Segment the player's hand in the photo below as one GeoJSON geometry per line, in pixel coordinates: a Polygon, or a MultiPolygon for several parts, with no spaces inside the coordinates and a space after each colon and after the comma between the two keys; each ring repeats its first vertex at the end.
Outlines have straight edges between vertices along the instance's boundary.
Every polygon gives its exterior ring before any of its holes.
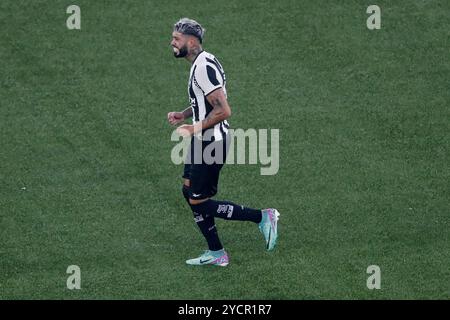
{"type": "Polygon", "coordinates": [[[176,131],[179,135],[184,137],[188,137],[194,134],[194,126],[192,125],[185,124],[180,126],[176,129],[176,131]]]}
{"type": "Polygon", "coordinates": [[[176,125],[184,121],[184,116],[182,112],[169,112],[167,116],[168,118],[169,123],[172,125],[176,125]]]}

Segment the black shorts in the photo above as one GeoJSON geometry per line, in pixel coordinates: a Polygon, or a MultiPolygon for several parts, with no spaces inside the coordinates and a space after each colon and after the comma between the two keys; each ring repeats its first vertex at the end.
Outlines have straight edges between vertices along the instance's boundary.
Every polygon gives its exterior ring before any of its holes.
{"type": "Polygon", "coordinates": [[[217,194],[218,183],[220,171],[225,162],[230,140],[227,134],[224,139],[216,141],[202,141],[195,137],[191,137],[191,144],[185,161],[183,178],[190,180],[189,197],[192,199],[203,199],[212,197],[217,194]]]}

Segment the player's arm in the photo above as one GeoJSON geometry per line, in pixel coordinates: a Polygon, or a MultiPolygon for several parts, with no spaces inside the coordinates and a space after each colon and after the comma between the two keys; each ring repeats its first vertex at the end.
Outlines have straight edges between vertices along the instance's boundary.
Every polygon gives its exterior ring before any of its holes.
{"type": "Polygon", "coordinates": [[[192,107],[190,106],[188,107],[184,110],[182,112],[184,119],[188,119],[192,117],[193,116],[192,107]]]}
{"type": "Polygon", "coordinates": [[[226,97],[221,86],[215,90],[208,94],[206,98],[213,108],[213,109],[204,120],[193,125],[184,125],[180,126],[177,130],[181,136],[188,136],[205,129],[212,127],[216,124],[230,117],[231,115],[231,109],[229,105],[226,97]]]}
{"type": "MultiPolygon", "coordinates": [[[[231,116],[231,109],[229,105],[226,97],[222,88],[220,87],[209,94],[206,98],[213,108],[213,109],[204,120],[202,120],[200,129],[206,129],[212,127],[216,124],[224,120],[225,120],[231,116]]],[[[195,130],[196,132],[199,130],[195,130]]]]}
{"type": "Polygon", "coordinates": [[[217,78],[219,73],[215,67],[211,65],[205,65],[197,67],[194,76],[197,84],[203,92],[207,93],[206,98],[209,103],[213,108],[208,114],[206,118],[200,122],[198,122],[194,125],[182,125],[177,130],[180,135],[184,136],[188,136],[212,127],[218,123],[230,117],[231,115],[231,110],[224,92],[221,81],[217,78]]]}

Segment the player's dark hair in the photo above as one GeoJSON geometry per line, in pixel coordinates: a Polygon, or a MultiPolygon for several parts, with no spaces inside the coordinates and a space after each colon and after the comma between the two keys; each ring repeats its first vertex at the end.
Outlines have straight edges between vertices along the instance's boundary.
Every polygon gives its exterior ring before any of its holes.
{"type": "Polygon", "coordinates": [[[183,34],[190,35],[194,36],[199,39],[200,43],[202,43],[205,31],[206,31],[199,23],[194,20],[187,18],[181,18],[178,22],[174,24],[174,31],[179,32],[183,34]]]}

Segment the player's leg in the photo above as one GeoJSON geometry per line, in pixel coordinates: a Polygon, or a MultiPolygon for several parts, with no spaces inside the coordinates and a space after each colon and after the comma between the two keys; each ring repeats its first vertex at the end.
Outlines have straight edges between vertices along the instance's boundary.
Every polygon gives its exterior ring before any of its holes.
{"type": "Polygon", "coordinates": [[[228,201],[213,200],[211,197],[215,196],[217,192],[220,171],[223,166],[223,163],[214,163],[208,165],[204,164],[195,166],[193,170],[196,177],[196,181],[195,185],[191,190],[189,202],[194,211],[220,218],[228,220],[249,221],[256,223],[260,223],[262,219],[262,210],[250,208],[228,201]]]}
{"type": "Polygon", "coordinates": [[[197,265],[212,264],[222,266],[226,266],[228,263],[228,256],[224,250],[219,238],[213,215],[205,214],[200,213],[194,210],[189,202],[189,199],[193,189],[199,184],[198,176],[199,172],[198,168],[196,168],[197,164],[192,164],[185,170],[185,174],[182,176],[185,178],[183,186],[183,195],[191,208],[194,216],[194,220],[205,239],[208,245],[208,250],[198,258],[187,260],[186,263],[192,265],[197,265]]]}
{"type": "Polygon", "coordinates": [[[200,200],[194,199],[188,199],[192,209],[202,213],[213,215],[215,217],[227,220],[248,221],[256,223],[260,223],[262,219],[262,210],[250,208],[245,206],[228,201],[219,200],[215,200],[209,198],[200,200]]]}
{"type": "Polygon", "coordinates": [[[228,201],[214,200],[210,198],[217,194],[218,183],[221,169],[225,162],[227,147],[227,142],[222,140],[212,143],[223,144],[215,149],[223,148],[225,155],[222,162],[205,165],[207,164],[198,165],[193,168],[196,178],[195,187],[191,188],[190,197],[189,202],[193,211],[205,215],[212,215],[216,217],[228,220],[249,221],[256,223],[264,236],[267,250],[273,250],[277,241],[278,233],[277,224],[279,217],[279,212],[275,209],[254,209],[228,201]]]}
{"type": "Polygon", "coordinates": [[[192,210],[194,215],[194,220],[205,239],[208,246],[208,250],[203,254],[197,258],[187,260],[186,263],[190,265],[200,265],[211,264],[215,265],[224,266],[228,265],[229,261],[228,256],[223,247],[220,241],[215,223],[214,216],[212,215],[201,213],[196,211],[194,207],[191,205],[192,210]]]}
{"type": "Polygon", "coordinates": [[[278,224],[279,214],[278,210],[271,208],[259,210],[242,206],[229,201],[214,200],[209,198],[203,199],[194,199],[190,198],[189,201],[192,210],[204,216],[212,215],[212,216],[228,220],[246,221],[250,221],[258,224],[259,229],[265,238],[267,251],[273,250],[277,242],[278,236],[278,224]]]}
{"type": "Polygon", "coordinates": [[[191,208],[194,216],[194,220],[205,238],[208,244],[209,249],[214,251],[223,249],[223,248],[218,236],[213,215],[205,214],[199,213],[201,212],[196,212],[190,203],[189,199],[190,191],[191,184],[190,179],[185,179],[184,183],[182,187],[182,192],[184,197],[191,208]]]}

